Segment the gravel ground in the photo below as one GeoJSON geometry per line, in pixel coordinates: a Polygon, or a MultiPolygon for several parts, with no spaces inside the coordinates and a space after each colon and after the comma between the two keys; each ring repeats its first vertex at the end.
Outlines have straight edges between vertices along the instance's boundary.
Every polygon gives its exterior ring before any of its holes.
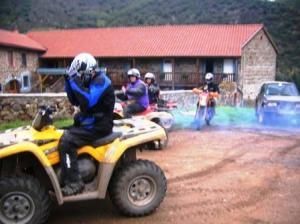
{"type": "Polygon", "coordinates": [[[154,214],[140,218],[129,218],[121,216],[111,204],[109,199],[98,201],[91,201],[67,204],[54,210],[48,223],[63,224],[67,223],[78,224],[96,224],[102,223],[109,224],[116,223],[120,224],[135,223],[170,223],[174,224],[187,223],[300,223],[300,132],[281,130],[275,130],[268,128],[230,128],[213,126],[205,127],[200,131],[188,129],[174,131],[169,134],[169,146],[161,151],[144,151],[138,154],[139,157],[155,161],[164,171],[168,180],[168,189],[166,198],[154,214]]]}

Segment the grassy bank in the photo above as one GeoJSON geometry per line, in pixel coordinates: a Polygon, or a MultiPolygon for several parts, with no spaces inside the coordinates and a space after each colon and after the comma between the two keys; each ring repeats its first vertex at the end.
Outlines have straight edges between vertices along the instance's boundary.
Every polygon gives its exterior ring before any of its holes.
{"type": "MultiPolygon", "coordinates": [[[[32,121],[27,121],[15,120],[15,121],[3,123],[0,124],[0,131],[1,131],[12,128],[17,128],[17,127],[30,125],[32,121]]],[[[72,125],[73,121],[73,120],[68,118],[66,119],[62,119],[56,120],[54,121],[54,125],[59,128],[72,125]]]]}
{"type": "MultiPolygon", "coordinates": [[[[254,109],[252,108],[240,108],[225,106],[221,106],[216,108],[216,115],[213,120],[213,123],[219,126],[249,126],[257,123],[256,121],[254,109]]],[[[173,112],[175,118],[176,128],[185,128],[190,127],[193,121],[196,108],[192,108],[187,111],[182,111],[178,110],[173,112]]],[[[31,124],[31,121],[24,121],[16,120],[16,121],[5,123],[0,124],[0,132],[6,129],[29,125],[31,124]]],[[[60,127],[68,126],[72,124],[72,119],[64,119],[56,120],[54,123],[55,126],[60,127]]]]}

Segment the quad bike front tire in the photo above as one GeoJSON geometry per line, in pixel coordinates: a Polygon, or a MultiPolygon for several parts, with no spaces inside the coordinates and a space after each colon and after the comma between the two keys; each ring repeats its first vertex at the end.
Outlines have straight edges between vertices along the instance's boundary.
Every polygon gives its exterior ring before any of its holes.
{"type": "Polygon", "coordinates": [[[158,149],[161,150],[167,147],[169,140],[169,134],[167,130],[165,129],[164,128],[166,135],[166,139],[162,141],[159,141],[159,145],[158,149]]]}
{"type": "Polygon", "coordinates": [[[168,144],[169,140],[169,135],[168,131],[164,128],[162,127],[164,130],[166,135],[166,139],[162,140],[156,140],[153,142],[149,142],[147,145],[146,149],[153,150],[162,150],[166,148],[168,144]]]}
{"type": "Polygon", "coordinates": [[[173,130],[174,122],[174,116],[170,113],[168,113],[172,116],[172,120],[169,120],[169,122],[165,122],[161,119],[163,118],[157,118],[157,117],[150,120],[153,122],[159,125],[164,128],[167,132],[169,132],[173,130]]]}
{"type": "Polygon", "coordinates": [[[0,223],[6,224],[8,223],[29,224],[33,223],[36,224],[45,223],[47,220],[50,213],[51,207],[51,201],[49,196],[44,187],[34,178],[30,176],[21,176],[19,177],[13,177],[1,178],[0,183],[0,223]]]}
{"type": "Polygon", "coordinates": [[[138,160],[128,164],[123,167],[119,168],[114,175],[109,189],[109,194],[112,202],[119,211],[124,215],[132,217],[144,216],[149,214],[155,211],[163,200],[165,196],[167,188],[167,183],[166,178],[162,170],[154,163],[150,161],[144,160],[138,160]]]}

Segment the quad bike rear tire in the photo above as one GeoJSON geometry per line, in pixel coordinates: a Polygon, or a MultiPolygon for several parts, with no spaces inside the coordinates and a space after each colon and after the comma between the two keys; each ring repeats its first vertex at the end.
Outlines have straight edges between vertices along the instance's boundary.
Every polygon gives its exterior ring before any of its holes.
{"type": "Polygon", "coordinates": [[[138,160],[119,168],[114,175],[111,183],[109,189],[109,194],[112,202],[119,211],[124,215],[132,217],[144,216],[154,212],[156,208],[160,205],[165,196],[167,188],[167,183],[166,178],[162,170],[154,163],[150,161],[144,160],[138,160]]]}
{"type": "Polygon", "coordinates": [[[20,176],[18,177],[13,177],[1,178],[0,183],[0,223],[8,223],[29,224],[33,223],[38,224],[46,222],[50,213],[51,207],[51,201],[49,195],[46,191],[44,187],[40,184],[38,180],[30,176],[20,176]]]}

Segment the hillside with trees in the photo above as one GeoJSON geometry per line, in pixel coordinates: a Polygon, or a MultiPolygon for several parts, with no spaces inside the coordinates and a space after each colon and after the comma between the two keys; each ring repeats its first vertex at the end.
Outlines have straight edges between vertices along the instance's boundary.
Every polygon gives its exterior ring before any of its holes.
{"type": "Polygon", "coordinates": [[[74,0],[70,1],[62,0],[2,0],[0,7],[0,27],[7,29],[17,29],[22,32],[34,29],[70,28],[91,27],[124,26],[170,24],[219,23],[224,24],[235,23],[263,23],[273,38],[279,50],[277,79],[295,80],[300,88],[300,0],[277,0],[273,1],[263,0],[183,0],[83,0],[74,0]]]}

